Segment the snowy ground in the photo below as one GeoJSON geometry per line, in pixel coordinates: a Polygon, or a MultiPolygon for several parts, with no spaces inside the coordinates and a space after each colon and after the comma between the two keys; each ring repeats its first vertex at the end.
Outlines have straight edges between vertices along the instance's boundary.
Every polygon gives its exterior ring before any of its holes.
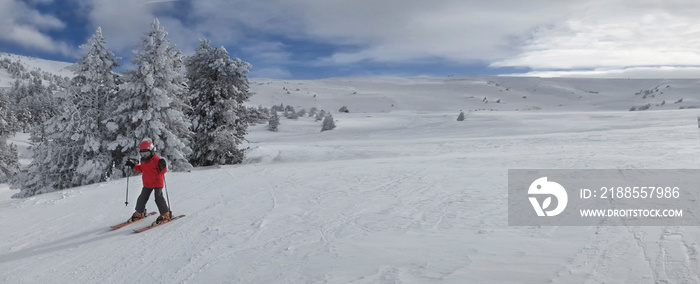
{"type": "MultiPolygon", "coordinates": [[[[186,173],[167,173],[167,185],[174,213],[189,215],[185,218],[139,235],[130,231],[142,223],[114,231],[107,228],[130,217],[141,181],[130,179],[129,207],[124,207],[126,179],[15,200],[5,184],[0,186],[0,283],[482,283],[698,283],[700,271],[700,227],[515,227],[507,225],[507,170],[514,168],[600,169],[615,168],[639,168],[660,169],[698,168],[700,145],[698,138],[697,110],[678,110],[680,104],[690,107],[700,99],[695,93],[695,81],[549,80],[518,78],[474,79],[448,79],[338,79],[315,81],[253,80],[251,105],[293,104],[297,109],[315,106],[333,112],[338,129],[319,133],[321,126],[311,118],[282,119],[279,133],[268,132],[263,124],[250,127],[248,160],[242,165],[205,168],[186,173]],[[651,111],[629,112],[629,107],[652,101],[633,93],[663,84],[651,111]],[[468,113],[465,122],[455,121],[460,109],[468,113]],[[352,111],[348,115],[336,111],[345,104],[352,111]],[[680,97],[684,102],[672,105],[680,97]]],[[[157,208],[151,200],[148,209],[157,208]]]]}

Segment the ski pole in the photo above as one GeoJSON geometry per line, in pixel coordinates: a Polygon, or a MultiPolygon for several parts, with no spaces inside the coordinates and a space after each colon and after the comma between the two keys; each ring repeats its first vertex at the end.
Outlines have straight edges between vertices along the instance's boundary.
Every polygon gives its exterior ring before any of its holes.
{"type": "MultiPolygon", "coordinates": [[[[128,206],[128,194],[129,180],[129,176],[127,173],[127,178],[126,193],[126,197],[125,206],[128,206]]],[[[126,173],[126,170],[123,172],[126,173]]]]}
{"type": "Polygon", "coordinates": [[[170,204],[168,191],[167,188],[167,182],[165,176],[165,174],[163,174],[163,178],[165,190],[166,195],[167,203],[169,210],[169,212],[172,218],[172,209],[170,204]]]}

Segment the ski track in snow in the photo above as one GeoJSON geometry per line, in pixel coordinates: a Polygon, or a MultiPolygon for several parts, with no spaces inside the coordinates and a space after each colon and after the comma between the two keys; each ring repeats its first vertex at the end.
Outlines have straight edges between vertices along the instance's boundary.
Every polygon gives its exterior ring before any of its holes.
{"type": "MultiPolygon", "coordinates": [[[[436,110],[416,112],[405,109],[415,99],[389,96],[380,100],[404,109],[385,112],[337,114],[338,129],[320,134],[318,125],[305,118],[295,121],[283,120],[279,133],[267,132],[262,124],[251,127],[249,155],[245,164],[197,169],[187,173],[167,173],[168,189],[174,214],[188,214],[185,218],[137,235],[131,232],[153,221],[154,217],[112,232],[108,227],[127,219],[131,214],[140,186],[139,178],[130,178],[130,206],[124,207],[125,179],[40,195],[22,200],[0,200],[0,283],[147,283],[617,283],[700,283],[700,229],[693,227],[631,227],[602,225],[594,227],[508,227],[507,222],[507,170],[517,168],[648,168],[696,168],[700,150],[695,110],[682,110],[635,113],[625,111],[565,112],[472,112],[463,123],[454,121],[457,113],[436,110]]],[[[327,82],[327,90],[351,92],[327,82]]],[[[151,211],[156,207],[152,199],[147,206],[151,211]]]]}

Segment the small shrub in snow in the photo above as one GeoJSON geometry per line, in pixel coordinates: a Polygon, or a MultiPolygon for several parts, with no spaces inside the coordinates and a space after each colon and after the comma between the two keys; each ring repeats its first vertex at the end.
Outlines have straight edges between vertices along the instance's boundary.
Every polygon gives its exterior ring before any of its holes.
{"type": "Polygon", "coordinates": [[[346,106],[342,106],[339,110],[339,112],[344,113],[349,113],[349,111],[347,107],[346,106]]]}
{"type": "Polygon", "coordinates": [[[296,112],[294,108],[290,106],[285,107],[284,116],[290,119],[297,119],[298,117],[298,115],[296,115],[296,112]]]}
{"type": "Polygon", "coordinates": [[[250,124],[263,123],[269,119],[269,110],[259,107],[260,108],[248,107],[250,108],[246,108],[247,114],[247,122],[250,124]]]}
{"type": "Polygon", "coordinates": [[[318,111],[318,109],[316,107],[312,107],[309,111],[308,115],[310,116],[308,117],[313,117],[311,116],[315,117],[318,111]]]}
{"type": "Polygon", "coordinates": [[[279,104],[281,105],[275,105],[271,107],[271,111],[277,112],[281,112],[284,111],[285,108],[283,104],[279,104]]]}

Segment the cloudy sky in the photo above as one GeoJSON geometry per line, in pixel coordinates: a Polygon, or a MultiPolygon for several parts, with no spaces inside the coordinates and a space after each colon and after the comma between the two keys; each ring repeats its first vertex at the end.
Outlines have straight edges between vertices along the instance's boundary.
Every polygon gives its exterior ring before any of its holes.
{"type": "Polygon", "coordinates": [[[347,76],[465,76],[511,74],[545,76],[700,78],[700,22],[695,19],[700,12],[700,1],[676,0],[488,0],[129,0],[0,0],[0,51],[74,63],[80,51],[78,47],[100,26],[111,50],[123,59],[120,68],[131,68],[131,50],[156,17],[169,33],[169,40],[189,56],[200,38],[208,38],[214,46],[224,46],[232,57],[238,57],[253,64],[250,77],[305,79],[347,76]]]}

